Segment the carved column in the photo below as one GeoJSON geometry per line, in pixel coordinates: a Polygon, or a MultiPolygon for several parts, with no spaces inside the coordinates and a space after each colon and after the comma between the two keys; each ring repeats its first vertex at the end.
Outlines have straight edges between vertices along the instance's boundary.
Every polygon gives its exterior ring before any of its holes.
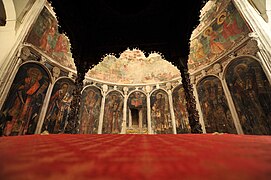
{"type": "MultiPolygon", "coordinates": [[[[203,133],[206,133],[206,130],[203,118],[203,114],[200,106],[200,103],[198,95],[196,88],[196,86],[195,82],[192,82],[193,86],[193,89],[195,89],[194,94],[196,102],[196,106],[199,112],[199,121],[201,124],[202,129],[203,133]]],[[[194,78],[193,75],[192,77],[194,78]]]]}
{"type": "Polygon", "coordinates": [[[102,91],[102,96],[101,107],[99,119],[98,132],[98,134],[102,134],[103,121],[104,113],[105,103],[106,97],[106,93],[108,90],[108,86],[104,84],[102,88],[103,88],[102,91]]]}
{"type": "Polygon", "coordinates": [[[124,97],[123,112],[123,118],[122,129],[121,134],[126,134],[126,130],[127,126],[126,128],[127,122],[127,108],[128,94],[127,95],[128,91],[128,88],[126,87],[123,88],[124,93],[124,97]]]}
{"type": "Polygon", "coordinates": [[[147,97],[147,116],[148,130],[148,134],[152,134],[152,130],[151,119],[151,109],[150,94],[151,88],[148,86],[146,86],[146,91],[147,95],[146,99],[147,97]]]}
{"type": "Polygon", "coordinates": [[[202,133],[202,129],[201,125],[199,121],[199,116],[198,112],[196,108],[196,103],[195,98],[193,94],[193,88],[190,82],[189,74],[187,68],[183,68],[185,67],[181,68],[181,72],[183,84],[183,86],[185,90],[185,94],[187,103],[187,107],[189,123],[191,128],[191,133],[202,133]]]}
{"type": "Polygon", "coordinates": [[[171,117],[173,130],[173,134],[177,134],[176,128],[176,124],[174,110],[172,96],[172,92],[169,88],[167,91],[168,91],[168,96],[170,109],[170,113],[171,117]]]}
{"type": "Polygon", "coordinates": [[[74,134],[80,133],[79,132],[79,115],[81,96],[81,92],[83,88],[83,81],[85,77],[85,74],[87,70],[86,68],[86,64],[84,64],[83,69],[80,69],[78,68],[77,76],[75,82],[75,88],[72,93],[73,97],[70,108],[71,108],[71,110],[68,117],[68,122],[65,128],[65,133],[74,134]]]}

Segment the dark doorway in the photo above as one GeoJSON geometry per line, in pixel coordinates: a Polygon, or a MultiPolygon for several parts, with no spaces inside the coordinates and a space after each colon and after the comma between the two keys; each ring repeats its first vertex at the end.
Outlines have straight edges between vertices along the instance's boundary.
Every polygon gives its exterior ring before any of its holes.
{"type": "Polygon", "coordinates": [[[139,124],[139,110],[137,109],[131,109],[132,123],[132,125],[134,125],[138,126],[139,124]]]}

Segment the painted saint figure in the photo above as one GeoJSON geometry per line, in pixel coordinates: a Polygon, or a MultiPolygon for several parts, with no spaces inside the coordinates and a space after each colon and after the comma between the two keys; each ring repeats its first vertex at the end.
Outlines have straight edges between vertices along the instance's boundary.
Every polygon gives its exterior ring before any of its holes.
{"type": "Polygon", "coordinates": [[[14,100],[12,100],[4,112],[7,116],[11,117],[10,121],[7,121],[4,130],[3,134],[7,136],[12,135],[16,135],[33,134],[35,130],[40,108],[41,108],[44,97],[44,92],[47,88],[49,83],[44,80],[43,79],[42,73],[39,68],[34,67],[30,67],[27,71],[27,77],[17,84],[15,90],[15,95],[14,100]]]}
{"type": "Polygon", "coordinates": [[[98,117],[95,118],[95,116],[98,116],[95,113],[99,112],[100,100],[100,98],[98,98],[96,92],[93,90],[89,90],[86,95],[85,100],[82,105],[83,105],[82,109],[81,110],[81,122],[80,133],[85,134],[92,134],[95,132],[97,132],[97,125],[98,117]]]}
{"type": "Polygon", "coordinates": [[[159,92],[160,93],[155,94],[155,98],[153,104],[151,108],[152,110],[152,118],[154,121],[154,127],[156,132],[159,133],[173,133],[167,131],[170,129],[171,125],[169,121],[170,119],[169,111],[168,102],[165,95],[163,93],[159,92]]]}
{"type": "Polygon", "coordinates": [[[60,89],[56,91],[50,99],[50,101],[48,111],[45,122],[44,121],[45,129],[43,130],[48,130],[50,134],[51,133],[58,133],[63,131],[67,120],[70,109],[70,105],[72,100],[72,96],[69,92],[70,85],[66,82],[64,82],[63,84],[62,82],[60,89]]]}
{"type": "Polygon", "coordinates": [[[102,132],[107,133],[120,133],[121,131],[122,110],[123,108],[123,100],[120,95],[118,95],[114,93],[114,94],[109,95],[109,97],[107,101],[106,102],[105,111],[104,128],[103,126],[104,131],[102,132]]]}

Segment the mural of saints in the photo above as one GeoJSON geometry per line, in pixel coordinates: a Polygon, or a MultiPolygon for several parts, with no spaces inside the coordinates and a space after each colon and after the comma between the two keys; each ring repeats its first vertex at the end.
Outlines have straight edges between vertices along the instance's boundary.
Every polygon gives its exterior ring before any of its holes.
{"type": "Polygon", "coordinates": [[[217,77],[213,76],[209,76],[201,80],[197,86],[197,89],[199,97],[200,105],[202,110],[204,123],[206,128],[206,132],[209,133],[215,132],[232,133],[237,133],[234,124],[230,110],[220,81],[217,77]]]}
{"type": "Polygon", "coordinates": [[[175,88],[172,94],[173,99],[174,115],[175,113],[176,126],[177,130],[178,130],[184,133],[185,131],[186,133],[190,132],[190,128],[191,129],[189,124],[187,107],[186,104],[187,103],[186,101],[184,89],[181,84],[179,86],[175,88]]]}
{"type": "Polygon", "coordinates": [[[243,58],[232,62],[227,70],[226,75],[226,81],[229,87],[240,122],[244,133],[247,134],[256,134],[271,135],[271,88],[270,83],[267,78],[263,70],[260,65],[256,60],[249,58],[243,58]]]}
{"type": "Polygon", "coordinates": [[[227,6],[224,11],[220,12],[216,18],[212,17],[210,20],[216,19],[210,25],[203,30],[195,37],[191,38],[189,58],[188,62],[189,69],[195,69],[206,65],[212,62],[224,53],[230,48],[231,48],[240,42],[240,40],[247,36],[250,31],[249,27],[248,27],[235,7],[233,3],[230,2],[227,6]]]}
{"type": "Polygon", "coordinates": [[[110,92],[106,97],[104,114],[103,123],[102,133],[105,134],[119,134],[121,131],[123,116],[123,97],[119,92],[113,91],[114,92],[110,92]]]}
{"type": "Polygon", "coordinates": [[[171,122],[169,105],[167,93],[161,90],[158,90],[151,94],[151,113],[152,127],[155,133],[158,134],[171,134],[173,131],[171,122]]]}
{"type": "Polygon", "coordinates": [[[75,69],[75,66],[72,57],[70,49],[70,43],[68,37],[64,34],[60,34],[58,30],[58,24],[57,19],[46,9],[48,8],[44,8],[41,12],[37,20],[33,26],[26,40],[28,42],[32,44],[40,49],[57,61],[61,64],[65,66],[70,68],[75,69]]]}
{"type": "Polygon", "coordinates": [[[83,134],[97,134],[98,132],[99,117],[100,113],[101,101],[101,91],[94,87],[88,87],[83,91],[82,96],[80,114],[79,118],[80,120],[80,133],[83,134]]]}
{"type": "Polygon", "coordinates": [[[42,131],[46,130],[50,133],[59,133],[64,132],[64,129],[67,122],[68,117],[70,110],[70,106],[73,96],[72,98],[72,93],[75,87],[74,82],[71,80],[67,78],[62,78],[55,83],[50,99],[49,104],[44,122],[43,124],[42,131]]]}
{"type": "Polygon", "coordinates": [[[47,72],[38,64],[29,63],[21,66],[13,82],[8,95],[6,99],[3,107],[1,111],[1,133],[6,136],[13,135],[17,135],[34,134],[35,132],[43,102],[50,82],[48,76],[47,72]]]}

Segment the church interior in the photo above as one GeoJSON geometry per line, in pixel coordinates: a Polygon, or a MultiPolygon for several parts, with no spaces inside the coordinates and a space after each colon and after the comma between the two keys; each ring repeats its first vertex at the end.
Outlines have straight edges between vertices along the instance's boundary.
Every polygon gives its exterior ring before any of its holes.
{"type": "Polygon", "coordinates": [[[140,0],[133,2],[118,0],[77,1],[61,0],[0,0],[0,172],[1,179],[157,179],[212,179],[266,180],[271,178],[271,6],[271,0],[195,0],[184,3],[176,1],[156,0],[140,0]]]}

